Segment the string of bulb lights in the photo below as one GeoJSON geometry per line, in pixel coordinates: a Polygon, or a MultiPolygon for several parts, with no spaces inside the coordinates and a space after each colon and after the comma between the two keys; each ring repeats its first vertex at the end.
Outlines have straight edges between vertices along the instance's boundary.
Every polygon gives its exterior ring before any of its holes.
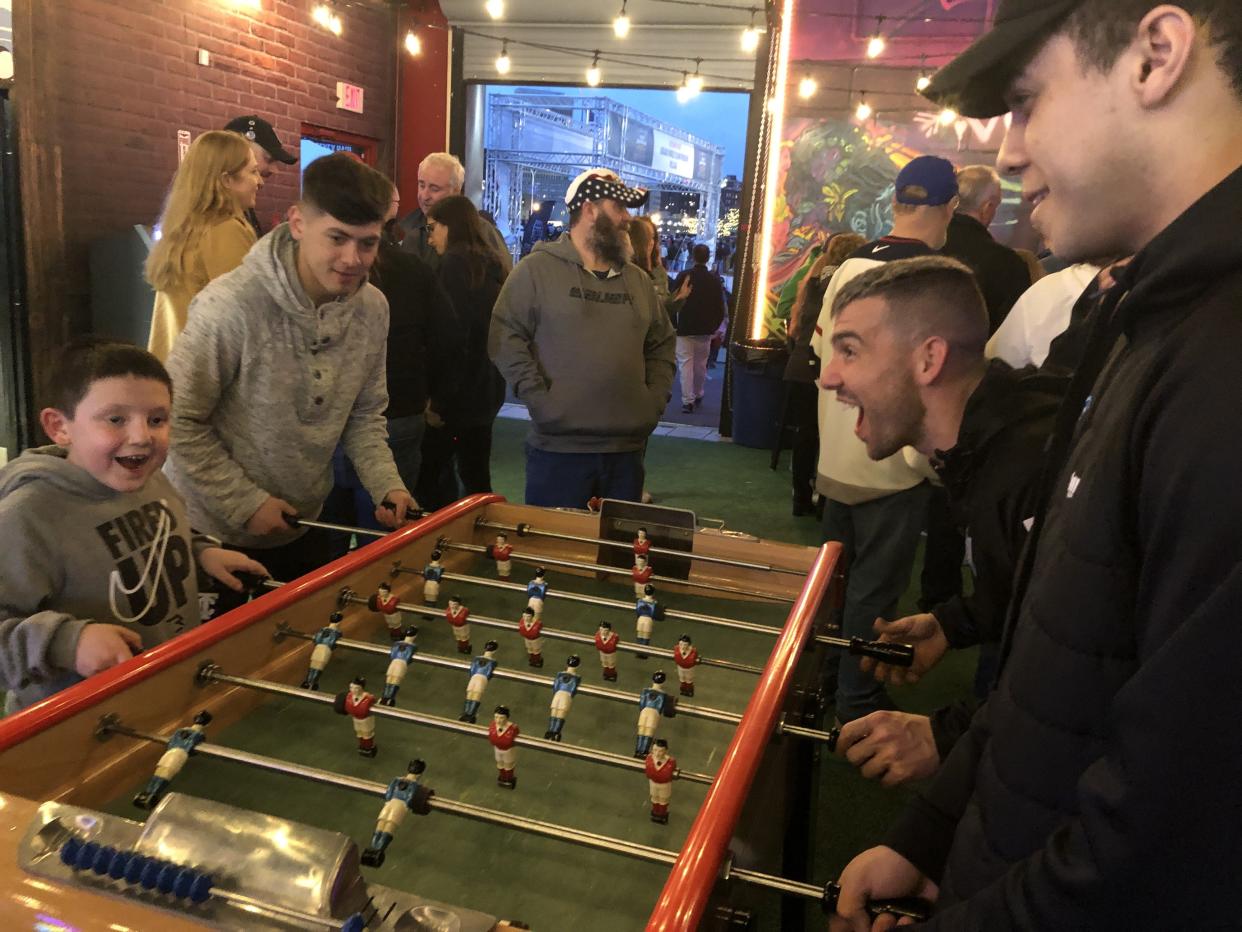
{"type": "MultiPolygon", "coordinates": [[[[707,59],[627,51],[623,56],[589,49],[512,39],[458,27],[466,35],[501,42],[494,68],[500,76],[507,76],[513,68],[508,46],[515,45],[590,59],[584,74],[586,85],[597,88],[603,81],[601,62],[643,67],[682,76],[675,92],[678,102],[687,103],[702,92],[708,79],[729,81],[729,76],[703,72],[701,65],[707,59]],[[651,64],[658,60],[694,63],[694,70],[651,64]]],[[[761,8],[699,0],[648,0],[673,5],[726,10],[749,14],[749,22],[740,32],[739,45],[744,52],[752,54],[758,49],[765,26],[756,22],[761,8]]],[[[312,6],[311,18],[314,23],[337,37],[343,36],[344,25],[334,0],[312,6]]],[[[877,15],[875,30],[866,38],[865,55],[867,61],[875,61],[885,54],[894,29],[885,30],[886,16],[877,15]]],[[[853,97],[853,88],[823,86],[807,71],[798,83],[797,94],[803,100],[814,98],[821,90],[845,92],[853,97]]],[[[622,41],[629,36],[633,23],[628,11],[628,0],[621,0],[621,7],[612,22],[613,35],[622,41]]],[[[436,24],[423,24],[408,29],[402,44],[409,55],[418,57],[423,50],[417,28],[445,28],[436,24]]],[[[867,91],[861,90],[853,113],[860,122],[871,119],[875,114],[867,91]]],[[[918,75],[914,85],[915,92],[923,92],[931,84],[931,73],[926,66],[926,55],[921,55],[918,75]]],[[[503,20],[506,10],[505,0],[484,0],[484,9],[492,20],[503,20]]],[[[856,14],[825,11],[804,11],[811,16],[857,19],[856,14]]],[[[946,107],[936,116],[941,125],[952,125],[959,115],[946,107]]],[[[982,18],[937,17],[935,21],[944,22],[986,24],[982,18]]],[[[898,21],[897,28],[918,20],[930,22],[932,18],[910,15],[898,21]]],[[[875,92],[870,97],[907,97],[903,92],[875,92]]],[[[839,62],[818,64],[844,64],[839,62]]]]}

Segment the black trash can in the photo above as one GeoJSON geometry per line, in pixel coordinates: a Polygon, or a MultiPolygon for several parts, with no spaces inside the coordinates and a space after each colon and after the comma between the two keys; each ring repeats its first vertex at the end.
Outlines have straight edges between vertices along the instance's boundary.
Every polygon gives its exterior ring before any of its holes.
{"type": "Polygon", "coordinates": [[[761,340],[735,343],[731,345],[732,387],[732,439],[735,444],[758,449],[772,449],[777,441],[781,403],[783,396],[783,376],[789,354],[783,340],[761,340]]]}

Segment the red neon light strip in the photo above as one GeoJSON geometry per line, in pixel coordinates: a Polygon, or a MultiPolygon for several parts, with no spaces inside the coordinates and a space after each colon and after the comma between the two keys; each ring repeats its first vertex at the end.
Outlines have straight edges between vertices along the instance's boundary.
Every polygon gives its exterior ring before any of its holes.
{"type": "Polygon", "coordinates": [[[840,543],[829,543],[820,549],[802,590],[779,637],[711,787],[668,878],[646,927],[647,932],[691,932],[698,928],[742,808],[759,765],[761,756],[774,730],[796,666],[841,553],[840,543]]]}
{"type": "Polygon", "coordinates": [[[0,721],[0,753],[57,724],[107,699],[249,626],[260,622],[296,604],[307,595],[337,584],[348,574],[372,564],[415,540],[433,534],[462,515],[505,498],[495,494],[476,494],[444,508],[277,589],[125,662],[85,680],[0,721]]]}

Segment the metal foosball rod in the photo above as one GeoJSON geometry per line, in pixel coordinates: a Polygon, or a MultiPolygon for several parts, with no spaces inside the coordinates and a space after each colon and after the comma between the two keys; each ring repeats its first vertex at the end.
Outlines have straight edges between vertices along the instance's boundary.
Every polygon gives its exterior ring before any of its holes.
{"type": "MultiPolygon", "coordinates": [[[[697,661],[699,665],[758,675],[762,673],[762,668],[754,665],[700,656],[697,661]]],[[[618,641],[617,649],[628,653],[641,654],[672,660],[674,655],[672,650],[644,645],[618,641]]],[[[581,644],[595,648],[592,636],[543,627],[540,635],[552,639],[581,644]]],[[[514,632],[519,631],[518,624],[471,613],[469,622],[483,627],[514,632]]],[[[399,601],[397,608],[399,612],[416,614],[431,618],[444,619],[444,612],[438,609],[399,601]]],[[[356,594],[342,595],[339,601],[367,606],[368,600],[356,594]]],[[[277,588],[284,583],[269,580],[264,583],[270,588],[277,588]]]]}
{"type": "MultiPolygon", "coordinates": [[[[713,592],[744,596],[792,604],[796,598],[771,593],[714,583],[701,582],[693,580],[653,575],[650,581],[657,583],[678,585],[713,592]]],[[[616,576],[628,576],[629,571],[619,567],[596,564],[556,557],[512,551],[509,559],[524,563],[574,569],[616,576]]],[[[482,545],[455,542],[444,536],[437,541],[437,549],[486,554],[490,548],[482,545]]]]}
{"type": "MultiPolygon", "coordinates": [[[[840,729],[822,730],[787,724],[782,721],[777,724],[775,733],[822,742],[834,752],[840,729]]],[[[680,703],[676,706],[678,714],[735,726],[742,721],[742,715],[713,708],[680,703]]],[[[497,668],[491,676],[499,679],[546,687],[553,685],[553,678],[520,671],[497,668]]],[[[633,694],[612,689],[584,684],[577,687],[577,693],[633,705],[637,697],[633,694]]],[[[470,662],[432,655],[415,653],[410,658],[410,662],[450,669],[470,671],[470,662]]],[[[389,649],[379,645],[342,638],[335,642],[336,646],[378,656],[389,657],[389,649]]],[[[309,641],[314,641],[314,635],[291,628],[285,622],[278,626],[278,637],[286,636],[309,641]]],[[[283,686],[282,694],[304,694],[303,690],[283,686]]],[[[458,724],[444,719],[437,719],[451,725],[458,724]]],[[[704,775],[705,779],[697,782],[710,782],[711,778],[704,775]]]]}
{"type": "MultiPolygon", "coordinates": [[[[200,683],[218,682],[264,692],[332,706],[335,700],[332,696],[270,681],[237,676],[225,673],[213,664],[204,664],[197,674],[200,683]]],[[[572,745],[521,735],[515,740],[518,745],[583,761],[639,772],[644,770],[644,762],[606,751],[572,745]]],[[[370,714],[475,737],[487,738],[487,728],[445,718],[393,707],[376,705],[370,710],[370,714]]],[[[673,775],[690,783],[709,785],[713,779],[709,774],[679,770],[673,775]]],[[[341,640],[338,646],[360,645],[366,647],[375,646],[341,640]]],[[[381,648],[385,656],[389,652],[381,648]]]]}
{"type": "MultiPolygon", "coordinates": [[[[914,661],[913,645],[867,640],[857,637],[845,638],[815,633],[812,640],[829,647],[844,649],[854,655],[871,657],[896,666],[909,667],[914,661]]],[[[701,622],[708,625],[761,634],[772,637],[779,636],[781,629],[772,626],[715,616],[664,609],[663,618],[701,622]]],[[[547,597],[633,612],[633,604],[626,602],[578,593],[550,590],[547,597]]],[[[449,572],[444,572],[441,578],[484,587],[526,592],[526,587],[520,584],[449,572]]],[[[393,567],[393,572],[422,576],[422,570],[402,566],[398,560],[393,567]]]]}
{"type": "MultiPolygon", "coordinates": [[[[678,702],[676,714],[735,726],[741,722],[742,715],[714,708],[685,704],[678,702]]],[[[577,686],[577,694],[634,705],[638,698],[638,694],[586,684],[577,686]]],[[[493,678],[551,688],[555,680],[551,677],[497,667],[493,674],[493,678]]],[[[408,662],[469,672],[471,665],[468,661],[427,654],[413,653],[408,662]]],[[[390,649],[381,645],[341,638],[336,641],[336,647],[388,657],[390,649]]],[[[313,640],[313,635],[283,627],[278,634],[305,640],[313,640]]],[[[293,687],[286,687],[296,694],[304,691],[293,687]]],[[[255,680],[254,683],[266,682],[255,680]]]]}
{"type": "MultiPolygon", "coordinates": [[[[571,827],[515,815],[433,795],[427,800],[430,808],[473,820],[616,854],[647,862],[672,866],[676,862],[677,852],[577,829],[571,827]]],[[[195,755],[228,761],[382,798],[388,790],[387,785],[235,749],[204,741],[195,746],[195,755]]],[[[827,913],[834,910],[841,888],[834,882],[819,886],[747,869],[734,868],[727,859],[721,871],[722,879],[734,879],[789,895],[801,896],[819,902],[827,913]]],[[[918,920],[928,918],[931,905],[921,900],[872,901],[867,908],[872,917],[888,912],[918,920]]],[[[105,721],[100,724],[100,733],[121,735],[158,744],[167,744],[170,736],[159,736],[132,729],[117,720],[105,721]]]]}
{"type": "MultiPolygon", "coordinates": [[[[632,550],[632,544],[621,541],[556,532],[539,530],[524,522],[516,525],[510,525],[479,518],[475,523],[476,528],[483,528],[505,533],[514,532],[520,537],[531,536],[570,541],[627,550],[632,550]]],[[[652,554],[674,557],[744,569],[782,573],[801,576],[805,575],[805,571],[749,561],[713,556],[652,546],[648,551],[652,554]]]]}

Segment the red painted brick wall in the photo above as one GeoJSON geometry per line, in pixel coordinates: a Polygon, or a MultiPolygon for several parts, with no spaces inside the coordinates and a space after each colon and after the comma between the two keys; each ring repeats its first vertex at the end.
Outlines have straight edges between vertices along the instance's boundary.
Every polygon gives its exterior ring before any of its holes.
{"type": "MultiPolygon", "coordinates": [[[[91,236],[155,219],[177,161],[176,130],[187,129],[194,135],[221,126],[234,116],[256,113],[271,121],[285,146],[295,152],[303,121],[380,139],[378,168],[391,174],[397,47],[393,12],[356,6],[339,8],[345,27],[340,39],[310,22],[310,1],[258,0],[258,10],[244,0],[57,0],[59,27],[54,36],[37,37],[36,54],[53,55],[63,78],[57,83],[65,201],[65,222],[71,261],[77,261],[91,236]],[[365,113],[359,116],[336,108],[335,84],[339,79],[365,88],[365,113]],[[209,67],[196,64],[200,47],[211,54],[209,67]]],[[[297,198],[297,167],[279,171],[260,195],[260,215],[266,220],[297,198]]]]}

